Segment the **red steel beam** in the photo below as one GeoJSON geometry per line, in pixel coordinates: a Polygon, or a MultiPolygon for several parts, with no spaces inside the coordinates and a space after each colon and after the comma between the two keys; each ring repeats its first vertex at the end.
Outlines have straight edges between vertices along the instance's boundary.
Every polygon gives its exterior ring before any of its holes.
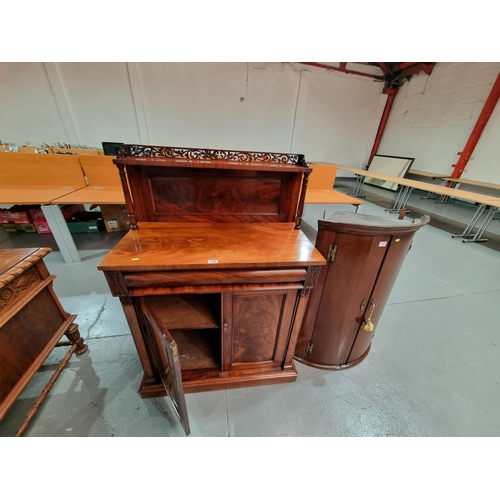
{"type": "Polygon", "coordinates": [[[384,75],[392,75],[392,71],[391,70],[387,65],[386,63],[382,62],[377,62],[376,64],[381,68],[384,73],[384,75]]]}
{"type": "Polygon", "coordinates": [[[417,74],[423,71],[429,76],[432,72],[434,65],[432,64],[420,63],[418,63],[404,69],[400,72],[398,76],[400,77],[412,75],[417,74]]]}
{"type": "Polygon", "coordinates": [[[299,64],[309,65],[311,66],[337,71],[348,74],[352,74],[360,76],[365,76],[374,79],[382,81],[385,77],[361,72],[346,69],[342,67],[344,63],[340,63],[341,67],[333,67],[335,66],[326,65],[321,63],[311,62],[300,62],[299,64]]]}
{"type": "Polygon", "coordinates": [[[454,178],[460,178],[479,140],[500,97],[500,73],[499,73],[495,82],[486,101],[468,140],[462,152],[457,153],[460,157],[457,163],[451,166],[455,169],[450,177],[454,178]]]}
{"type": "Polygon", "coordinates": [[[398,88],[385,88],[382,93],[388,94],[388,96],[384,109],[377,133],[368,162],[368,169],[370,165],[373,158],[377,152],[382,137],[395,96],[398,92],[398,88]]]}
{"type": "Polygon", "coordinates": [[[400,64],[393,67],[393,71],[396,72],[401,71],[414,65],[419,64],[416,62],[407,62],[403,63],[400,63],[400,64]]]}

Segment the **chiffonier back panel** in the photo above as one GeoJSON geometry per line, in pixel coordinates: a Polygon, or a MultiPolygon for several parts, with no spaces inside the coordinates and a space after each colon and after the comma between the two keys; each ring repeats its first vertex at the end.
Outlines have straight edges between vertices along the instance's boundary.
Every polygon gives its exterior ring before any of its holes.
{"type": "Polygon", "coordinates": [[[141,165],[127,165],[126,171],[134,206],[137,221],[158,222],[294,222],[295,218],[302,177],[302,171],[292,172],[198,168],[161,167],[141,165]]]}

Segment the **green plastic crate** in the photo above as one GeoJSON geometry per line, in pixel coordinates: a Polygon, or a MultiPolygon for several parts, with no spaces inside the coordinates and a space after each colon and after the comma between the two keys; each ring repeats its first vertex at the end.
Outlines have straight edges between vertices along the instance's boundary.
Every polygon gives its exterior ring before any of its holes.
{"type": "Polygon", "coordinates": [[[70,233],[74,234],[81,233],[96,233],[104,230],[105,226],[100,212],[80,212],[70,219],[67,223],[70,233]]]}
{"type": "Polygon", "coordinates": [[[13,224],[7,223],[9,224],[2,224],[0,227],[2,227],[8,232],[28,232],[30,233],[37,232],[36,228],[34,224],[23,224],[11,223],[13,224]]]}

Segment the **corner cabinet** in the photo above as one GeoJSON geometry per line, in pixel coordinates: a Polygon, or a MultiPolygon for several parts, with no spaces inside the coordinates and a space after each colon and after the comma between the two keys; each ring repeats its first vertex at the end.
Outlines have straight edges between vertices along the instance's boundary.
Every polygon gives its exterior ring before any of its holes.
{"type": "Polygon", "coordinates": [[[132,228],[97,267],[104,272],[112,294],[120,298],[144,372],[139,390],[143,398],[168,395],[187,435],[190,431],[184,393],[295,381],[297,374],[293,359],[297,340],[310,292],[314,287],[325,260],[299,228],[310,170],[301,155],[125,145],[115,161],[121,177],[132,228]]]}
{"type": "Polygon", "coordinates": [[[368,215],[342,212],[336,212],[330,219],[318,222],[319,227],[315,246],[327,260],[327,265],[321,270],[317,286],[311,294],[295,351],[295,359],[305,364],[319,368],[336,370],[348,368],[357,365],[368,355],[376,328],[406,255],[410,249],[415,232],[429,221],[429,217],[425,216],[412,222],[368,215]]]}

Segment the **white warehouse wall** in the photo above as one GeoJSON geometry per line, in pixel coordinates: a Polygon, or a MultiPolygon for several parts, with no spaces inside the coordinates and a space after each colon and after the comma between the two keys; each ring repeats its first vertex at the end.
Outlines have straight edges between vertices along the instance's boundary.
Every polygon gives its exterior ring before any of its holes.
{"type": "MultiPolygon", "coordinates": [[[[309,161],[324,161],[359,167],[367,162],[387,96],[382,93],[383,84],[373,79],[292,63],[0,63],[0,140],[19,144],[67,142],[99,147],[103,141],[196,147],[226,148],[304,153],[309,161]]],[[[500,68],[500,63],[437,63],[431,75],[416,75],[403,85],[396,97],[378,153],[415,157],[414,168],[449,175],[475,124],[500,68]]],[[[462,177],[500,183],[500,171],[497,160],[500,156],[500,106],[498,104],[462,177]]]]}
{"type": "MultiPolygon", "coordinates": [[[[437,63],[430,76],[423,73],[414,76],[401,87],[395,98],[378,152],[380,154],[411,157],[416,158],[412,168],[451,176],[454,165],[459,159],[457,152],[462,152],[500,70],[500,63],[494,63],[437,63]]],[[[461,177],[500,184],[500,102],[494,110],[467,166],[461,177]]]]}
{"type": "Polygon", "coordinates": [[[357,165],[367,161],[383,108],[382,83],[365,77],[328,72],[323,69],[291,63],[0,63],[0,140],[17,144],[67,142],[97,147],[104,141],[195,147],[293,152],[306,154],[306,159],[357,165]]]}

